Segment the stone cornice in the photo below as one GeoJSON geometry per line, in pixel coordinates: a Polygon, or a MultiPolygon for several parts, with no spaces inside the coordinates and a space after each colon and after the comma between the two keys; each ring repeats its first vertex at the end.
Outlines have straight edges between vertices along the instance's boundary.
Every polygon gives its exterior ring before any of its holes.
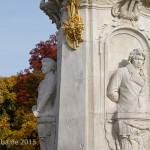
{"type": "MultiPolygon", "coordinates": [[[[145,15],[150,16],[150,2],[147,1],[149,0],[78,0],[81,9],[86,8],[104,9],[105,8],[113,8],[114,11],[112,11],[114,16],[118,16],[118,17],[130,20],[138,20],[139,16],[138,11],[143,12],[142,14],[147,14],[145,15]],[[132,6],[134,9],[133,11],[131,8],[131,10],[132,13],[129,13],[128,17],[126,14],[127,10],[126,10],[121,7],[124,7],[127,2],[128,4],[128,1],[140,1],[138,5],[139,5],[136,9],[132,6]],[[129,15],[132,14],[132,16],[129,15]]],[[[40,9],[44,11],[49,17],[52,21],[52,23],[55,23],[58,30],[59,28],[60,30],[61,22],[61,14],[63,10],[66,10],[66,4],[67,0],[48,0],[46,3],[46,0],[41,0],[40,7],[40,9]]],[[[135,6],[137,6],[137,3],[135,3],[135,6]]]]}

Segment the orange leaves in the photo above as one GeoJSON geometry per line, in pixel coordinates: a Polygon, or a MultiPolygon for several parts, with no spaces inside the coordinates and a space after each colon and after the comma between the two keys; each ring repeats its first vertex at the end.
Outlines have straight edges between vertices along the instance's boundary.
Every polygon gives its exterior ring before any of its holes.
{"type": "Polygon", "coordinates": [[[36,45],[36,48],[32,49],[30,53],[31,57],[29,60],[30,66],[29,70],[30,69],[33,69],[33,71],[40,71],[41,69],[41,61],[43,58],[48,57],[54,59],[56,62],[57,58],[57,44],[56,35],[51,35],[49,40],[44,42],[42,41],[36,45]]]}
{"type": "Polygon", "coordinates": [[[18,145],[7,145],[3,147],[11,150],[12,149],[18,150],[22,149],[23,150],[30,149],[34,150],[35,149],[39,149],[39,143],[36,130],[36,119],[33,114],[31,110],[32,106],[36,104],[37,103],[37,99],[38,93],[37,91],[40,81],[44,79],[44,76],[40,73],[41,67],[41,59],[46,57],[50,57],[56,61],[57,57],[57,53],[56,46],[57,44],[56,35],[51,35],[49,40],[47,41],[38,43],[34,49],[30,52],[31,56],[30,60],[29,61],[30,65],[30,69],[25,69],[24,72],[19,73],[17,76],[5,77],[0,77],[0,136],[4,141],[2,142],[11,142],[15,141],[18,142],[18,145]]]}
{"type": "Polygon", "coordinates": [[[22,106],[23,105],[28,105],[28,108],[30,104],[30,109],[32,105],[35,104],[38,92],[37,94],[37,92],[38,86],[40,82],[43,78],[43,75],[37,72],[33,72],[35,73],[23,73],[25,74],[20,73],[18,76],[16,85],[17,93],[17,97],[18,105],[22,106]]]}

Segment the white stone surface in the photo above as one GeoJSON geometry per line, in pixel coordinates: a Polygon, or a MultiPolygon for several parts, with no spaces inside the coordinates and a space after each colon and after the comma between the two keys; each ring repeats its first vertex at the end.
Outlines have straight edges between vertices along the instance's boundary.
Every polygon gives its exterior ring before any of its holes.
{"type": "Polygon", "coordinates": [[[45,76],[45,79],[42,81],[41,82],[38,88],[38,94],[37,105],[33,106],[32,110],[34,114],[37,118],[37,127],[40,144],[40,149],[43,150],[56,150],[57,144],[56,135],[57,125],[58,107],[58,103],[56,99],[56,62],[50,58],[43,58],[42,61],[42,72],[45,76]]]}
{"type": "MultiPolygon", "coordinates": [[[[59,119],[58,142],[58,150],[111,150],[110,145],[116,146],[113,142],[114,139],[109,136],[112,127],[110,122],[113,121],[106,116],[113,115],[113,108],[117,105],[106,97],[106,92],[109,79],[114,70],[118,68],[119,63],[124,59],[127,60],[130,51],[135,48],[140,48],[144,50],[146,54],[146,62],[144,68],[148,84],[150,77],[149,63],[150,57],[149,50],[150,52],[149,40],[147,31],[150,31],[149,23],[150,25],[150,20],[148,16],[142,13],[140,15],[138,22],[132,22],[128,20],[115,18],[111,15],[111,10],[114,4],[108,4],[107,1],[91,1],[81,0],[81,7],[79,11],[85,25],[84,42],[80,44],[79,48],[75,51],[69,48],[65,40],[65,36],[61,30],[60,30],[58,58],[58,84],[60,104],[59,109],[59,119]],[[107,141],[109,137],[111,140],[107,141]]],[[[62,12],[62,22],[67,19],[67,15],[66,8],[64,8],[62,12]]],[[[148,150],[148,142],[146,141],[145,149],[148,150]]],[[[66,0],[62,2],[64,6],[66,5],[66,0]]]]}
{"type": "Polygon", "coordinates": [[[115,140],[114,145],[112,148],[110,144],[109,145],[110,149],[116,149],[127,150],[138,149],[145,150],[145,139],[144,135],[146,134],[150,134],[149,130],[150,124],[150,120],[145,118],[145,116],[149,116],[150,118],[150,103],[148,89],[147,84],[147,80],[144,74],[143,70],[143,66],[145,62],[145,55],[143,51],[143,50],[138,49],[134,49],[130,54],[129,58],[128,59],[129,65],[128,63],[125,67],[119,68],[116,71],[111,77],[108,86],[107,91],[107,95],[109,99],[116,103],[117,103],[116,114],[114,111],[115,119],[114,117],[114,122],[112,122],[112,126],[113,130],[108,129],[108,126],[109,122],[106,123],[106,132],[108,143],[113,143],[112,138],[113,136],[115,140]],[[112,135],[113,131],[115,135],[115,136],[112,135]],[[144,133],[143,135],[143,131],[144,129],[144,133]],[[111,131],[112,133],[109,132],[111,131]]]}

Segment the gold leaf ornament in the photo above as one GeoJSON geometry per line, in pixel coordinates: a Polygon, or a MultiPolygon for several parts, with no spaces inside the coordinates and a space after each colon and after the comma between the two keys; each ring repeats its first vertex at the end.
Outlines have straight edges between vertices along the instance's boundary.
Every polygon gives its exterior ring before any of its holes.
{"type": "Polygon", "coordinates": [[[66,35],[66,40],[69,46],[73,49],[77,49],[78,46],[79,48],[79,43],[83,42],[83,39],[82,34],[84,30],[84,25],[82,19],[78,13],[79,4],[76,0],[72,0],[67,2],[68,15],[69,19],[68,20],[63,22],[63,28],[64,32],[66,35]]]}

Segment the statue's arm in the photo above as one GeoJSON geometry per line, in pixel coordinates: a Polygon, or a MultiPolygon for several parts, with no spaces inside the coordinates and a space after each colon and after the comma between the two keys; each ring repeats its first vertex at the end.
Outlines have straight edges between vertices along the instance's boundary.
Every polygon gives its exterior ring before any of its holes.
{"type": "Polygon", "coordinates": [[[118,102],[119,98],[119,89],[121,84],[122,78],[122,69],[118,69],[113,75],[110,81],[109,82],[107,89],[107,97],[114,102],[118,102]]]}
{"type": "Polygon", "coordinates": [[[38,112],[42,112],[42,111],[44,108],[48,100],[51,100],[51,96],[53,93],[55,89],[56,85],[56,76],[55,75],[51,77],[47,80],[44,90],[45,88],[43,95],[39,97],[42,98],[38,101],[40,101],[39,105],[37,109],[38,112]]]}

